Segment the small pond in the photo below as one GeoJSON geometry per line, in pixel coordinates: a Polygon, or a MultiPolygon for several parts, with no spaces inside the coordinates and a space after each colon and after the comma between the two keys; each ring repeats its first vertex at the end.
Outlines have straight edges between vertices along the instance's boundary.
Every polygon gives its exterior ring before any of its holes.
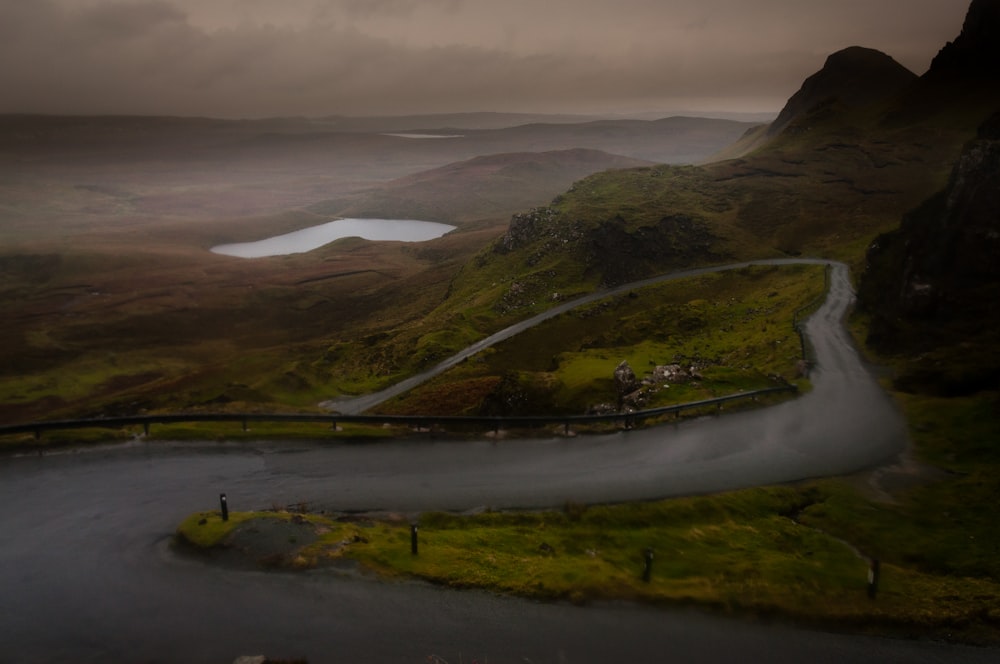
{"type": "Polygon", "coordinates": [[[243,258],[255,258],[307,252],[342,238],[357,237],[371,241],[387,241],[420,242],[438,238],[455,229],[453,225],[415,220],[361,219],[340,219],[323,224],[253,242],[218,245],[210,249],[214,253],[243,258]]]}

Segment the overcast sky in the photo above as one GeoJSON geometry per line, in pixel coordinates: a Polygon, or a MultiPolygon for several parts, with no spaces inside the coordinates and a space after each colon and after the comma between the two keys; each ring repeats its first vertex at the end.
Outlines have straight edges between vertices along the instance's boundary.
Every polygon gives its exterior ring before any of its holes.
{"type": "Polygon", "coordinates": [[[882,50],[920,75],[941,46],[959,34],[968,0],[0,0],[0,112],[161,114],[254,117],[285,115],[375,115],[483,110],[498,111],[598,113],[694,110],[776,111],[830,53],[853,44],[882,50]]]}

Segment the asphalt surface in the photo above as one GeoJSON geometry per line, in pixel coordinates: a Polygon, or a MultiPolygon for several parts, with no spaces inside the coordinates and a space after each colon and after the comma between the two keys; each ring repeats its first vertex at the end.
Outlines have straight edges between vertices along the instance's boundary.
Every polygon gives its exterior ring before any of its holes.
{"type": "Polygon", "coordinates": [[[241,654],[307,657],[310,662],[428,662],[433,654],[448,662],[933,662],[994,662],[999,652],[937,643],[833,634],[714,617],[691,611],[657,610],[628,605],[568,606],[441,589],[418,583],[384,583],[347,572],[267,573],[222,569],[176,554],[168,544],[175,526],[192,511],[217,508],[219,492],[227,492],[231,509],[253,509],[301,501],[338,509],[388,509],[409,513],[431,508],[462,509],[478,506],[536,506],[660,497],[849,472],[890,460],[906,446],[902,419],[862,365],[839,321],[852,297],[844,267],[835,266],[827,303],[807,324],[819,363],[812,393],[773,408],[611,436],[527,441],[397,442],[372,445],[263,442],[258,444],[144,443],[69,451],[51,455],[0,458],[0,662],[230,662],[241,654]]]}

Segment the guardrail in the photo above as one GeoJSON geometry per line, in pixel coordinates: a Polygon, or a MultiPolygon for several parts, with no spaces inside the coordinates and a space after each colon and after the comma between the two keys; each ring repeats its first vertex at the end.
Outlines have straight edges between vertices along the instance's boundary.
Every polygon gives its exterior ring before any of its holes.
{"type": "Polygon", "coordinates": [[[44,421],[12,425],[0,425],[0,435],[33,433],[37,440],[46,431],[92,428],[114,429],[129,426],[142,426],[147,436],[153,424],[203,423],[208,422],[237,422],[246,430],[250,422],[291,423],[326,423],[333,429],[340,423],[392,424],[424,428],[437,427],[446,428],[450,425],[478,426],[496,431],[502,428],[528,428],[561,423],[568,430],[572,424],[597,423],[619,423],[629,428],[644,420],[671,414],[679,415],[684,411],[715,406],[720,409],[723,404],[740,400],[753,399],[776,393],[797,392],[798,386],[790,384],[691,402],[625,413],[581,415],[500,417],[496,416],[363,415],[329,413],[323,414],[301,413],[186,413],[141,415],[116,417],[44,421]]]}

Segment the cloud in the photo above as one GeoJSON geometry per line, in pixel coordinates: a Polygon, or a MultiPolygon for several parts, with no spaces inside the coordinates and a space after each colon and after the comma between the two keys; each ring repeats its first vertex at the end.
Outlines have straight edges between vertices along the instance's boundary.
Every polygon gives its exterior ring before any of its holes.
{"type": "Polygon", "coordinates": [[[93,36],[115,39],[122,35],[128,35],[132,37],[140,36],[162,25],[184,22],[187,18],[179,9],[161,0],[139,3],[116,2],[105,5],[100,5],[80,16],[81,26],[84,30],[91,31],[93,36]]]}
{"type": "Polygon", "coordinates": [[[183,114],[240,117],[272,115],[383,114],[456,110],[603,110],[732,107],[776,109],[833,50],[856,44],[879,48],[918,69],[960,28],[963,12],[950,0],[849,0],[804,2],[793,0],[505,0],[241,0],[0,0],[0,112],[183,114]],[[901,7],[926,10],[938,19],[901,13],[901,7]]]}

